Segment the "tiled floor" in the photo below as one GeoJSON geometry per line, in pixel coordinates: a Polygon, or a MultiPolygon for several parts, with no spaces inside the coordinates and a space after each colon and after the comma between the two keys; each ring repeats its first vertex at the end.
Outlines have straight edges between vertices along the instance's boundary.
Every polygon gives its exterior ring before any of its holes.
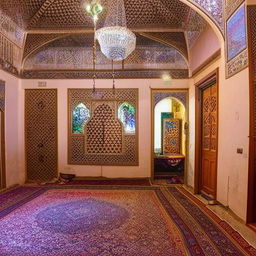
{"type": "MultiPolygon", "coordinates": [[[[255,232],[250,228],[238,217],[234,214],[231,210],[227,209],[220,205],[208,205],[208,207],[211,210],[220,218],[226,221],[247,240],[252,246],[256,247],[256,232],[255,232]]],[[[201,196],[199,195],[195,195],[198,199],[206,204],[208,204],[208,201],[201,196]]],[[[191,193],[192,193],[191,189],[185,186],[184,187],[191,193]]]]}

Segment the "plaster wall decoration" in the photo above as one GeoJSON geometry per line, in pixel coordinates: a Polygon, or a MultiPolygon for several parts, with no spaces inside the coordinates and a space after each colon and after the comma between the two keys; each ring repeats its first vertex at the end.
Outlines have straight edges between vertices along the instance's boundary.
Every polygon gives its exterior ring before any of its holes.
{"type": "Polygon", "coordinates": [[[226,74],[227,78],[231,77],[242,70],[248,66],[248,52],[247,43],[248,45],[247,38],[247,28],[246,7],[243,3],[231,16],[227,18],[226,23],[226,36],[225,34],[226,42],[226,74]]]}
{"type": "Polygon", "coordinates": [[[188,101],[188,96],[186,91],[172,91],[170,92],[154,92],[153,96],[154,102],[154,106],[155,106],[162,100],[166,98],[173,98],[177,99],[186,107],[187,107],[188,101]]]}
{"type": "MultiPolygon", "coordinates": [[[[66,77],[70,78],[83,77],[91,77],[90,73],[82,75],[82,70],[90,71],[92,64],[91,48],[93,44],[93,23],[91,19],[86,13],[81,1],[73,0],[68,1],[58,0],[1,0],[0,5],[2,29],[6,37],[14,43],[14,47],[21,47],[25,29],[27,33],[23,56],[14,51],[16,56],[13,61],[1,60],[1,66],[5,66],[5,70],[12,70],[18,73],[20,69],[25,77],[50,77],[55,78],[66,77]],[[15,65],[15,59],[19,59],[19,63],[15,65]],[[66,71],[66,75],[62,74],[66,71]]],[[[168,69],[178,78],[186,78],[188,72],[184,62],[188,57],[188,48],[192,47],[206,26],[206,21],[195,11],[180,0],[124,0],[125,11],[127,20],[127,27],[137,35],[137,50],[128,62],[115,63],[115,70],[131,69],[127,72],[118,72],[117,77],[129,77],[140,78],[144,77],[157,78],[168,69]],[[156,51],[152,47],[157,44],[159,48],[157,52],[149,54],[149,51],[156,51]],[[175,48],[186,59],[183,61],[179,54],[172,49],[175,48]],[[154,71],[146,71],[142,69],[158,69],[154,71]],[[129,63],[132,59],[135,63],[129,63]]],[[[210,1],[188,0],[209,15],[217,25],[221,26],[221,0],[210,1]]],[[[97,57],[97,69],[104,71],[111,70],[111,65],[99,51],[97,57]]],[[[103,26],[108,12],[111,7],[108,0],[101,0],[105,10],[97,23],[99,28],[103,26]]],[[[107,73],[101,72],[100,76],[104,77],[107,73]]]]}
{"type": "Polygon", "coordinates": [[[7,16],[5,15],[1,9],[0,10],[0,33],[6,37],[11,41],[16,44],[20,49],[21,47],[22,49],[25,32],[22,28],[21,28],[7,16]]]}
{"type": "MultiPolygon", "coordinates": [[[[115,70],[115,78],[118,79],[159,79],[164,74],[168,74],[174,79],[188,79],[189,75],[188,69],[178,69],[176,70],[115,70]]],[[[21,74],[21,78],[26,79],[93,79],[93,74],[92,70],[87,70],[75,71],[69,70],[65,71],[35,70],[24,70],[21,74]]],[[[97,71],[96,75],[98,79],[108,79],[112,78],[112,71],[110,70],[102,71],[97,71]]]]}
{"type": "MultiPolygon", "coordinates": [[[[90,47],[51,47],[47,46],[39,49],[41,50],[39,51],[27,59],[24,65],[24,69],[27,70],[33,69],[36,70],[79,70],[87,69],[89,70],[93,68],[92,61],[92,51],[90,47]]],[[[111,62],[98,50],[96,54],[97,58],[97,68],[101,70],[107,69],[111,69],[111,62]]],[[[115,67],[121,69],[123,63],[119,62],[115,63],[115,67]]]]}
{"type": "Polygon", "coordinates": [[[139,161],[138,156],[138,89],[117,89],[114,91],[111,89],[96,89],[96,92],[90,89],[68,89],[69,119],[68,146],[68,164],[90,165],[137,166],[139,161]],[[77,118],[77,111],[74,117],[74,110],[80,105],[83,104],[89,112],[90,118],[86,118],[82,130],[77,133],[72,133],[74,124],[73,118],[77,118]],[[128,103],[132,105],[132,113],[127,112],[126,117],[132,120],[127,120],[123,124],[124,119],[119,119],[120,115],[119,108],[128,103]],[[132,123],[133,125],[134,133],[126,132],[126,123],[132,123]]]}
{"type": "Polygon", "coordinates": [[[215,23],[223,34],[224,34],[224,17],[223,15],[224,11],[223,0],[187,0],[198,7],[210,17],[215,23]]]}
{"type": "Polygon", "coordinates": [[[2,69],[17,76],[19,73],[18,69],[20,62],[20,58],[21,54],[20,53],[20,48],[18,48],[15,44],[8,40],[5,36],[0,34],[0,69],[2,69]]]}
{"type": "Polygon", "coordinates": [[[41,46],[42,46],[48,42],[49,42],[60,37],[64,37],[68,35],[64,33],[64,34],[51,33],[49,34],[29,34],[27,35],[24,50],[23,55],[23,59],[29,55],[32,52],[41,46]]]}
{"type": "Polygon", "coordinates": [[[24,31],[19,27],[8,17],[0,10],[0,68],[6,71],[15,75],[18,75],[18,71],[20,67],[21,61],[22,48],[24,37],[24,31]]]}
{"type": "Polygon", "coordinates": [[[171,46],[176,48],[177,49],[187,58],[188,58],[188,53],[185,35],[183,32],[174,32],[170,33],[166,32],[167,33],[155,32],[146,32],[141,34],[143,35],[143,36],[148,38],[159,42],[165,45],[171,46]]]}
{"type": "Polygon", "coordinates": [[[230,17],[239,6],[241,6],[242,2],[243,4],[245,0],[225,0],[225,14],[226,18],[230,17]]]}
{"type": "MultiPolygon", "coordinates": [[[[24,64],[24,70],[80,70],[87,69],[89,70],[93,68],[91,43],[93,39],[91,34],[85,35],[74,35],[58,39],[40,48],[28,57],[24,64]]],[[[115,69],[121,69],[123,68],[139,70],[148,69],[186,69],[188,68],[183,56],[175,49],[173,47],[167,46],[162,43],[156,42],[144,37],[139,36],[138,44],[136,50],[124,62],[124,67],[121,61],[115,63],[115,69]]],[[[102,70],[111,70],[111,61],[104,56],[98,48],[97,55],[97,69],[102,70]]]]}
{"type": "Polygon", "coordinates": [[[185,32],[185,33],[187,40],[188,48],[191,49],[207,26],[207,22],[199,15],[195,12],[196,11],[191,10],[189,20],[188,18],[189,22],[187,25],[187,29],[185,32]]]}
{"type": "Polygon", "coordinates": [[[156,68],[161,69],[186,69],[188,68],[187,64],[184,59],[184,58],[178,51],[173,48],[172,49],[165,47],[149,47],[151,48],[145,47],[137,47],[137,48],[124,62],[124,68],[127,69],[152,69],[156,68]]]}

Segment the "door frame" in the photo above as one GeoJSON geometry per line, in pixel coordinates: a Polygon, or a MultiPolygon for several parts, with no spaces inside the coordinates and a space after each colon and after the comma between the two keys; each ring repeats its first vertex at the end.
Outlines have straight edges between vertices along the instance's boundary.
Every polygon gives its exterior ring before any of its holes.
{"type": "MultiPolygon", "coordinates": [[[[1,176],[2,180],[0,186],[0,190],[6,188],[6,163],[5,146],[5,111],[4,109],[0,109],[1,121],[1,127],[0,131],[1,141],[1,160],[2,160],[0,164],[2,165],[0,170],[1,172],[1,176]]],[[[0,81],[0,82],[4,84],[5,87],[5,81],[1,80],[0,81]]],[[[4,103],[5,105],[5,102],[4,103]]]]}
{"type": "Polygon", "coordinates": [[[256,121],[255,114],[256,102],[255,104],[256,92],[256,75],[254,71],[254,65],[256,65],[253,59],[255,55],[254,53],[253,44],[252,40],[255,41],[255,37],[251,37],[255,30],[252,26],[250,20],[251,16],[250,12],[250,8],[256,8],[256,5],[252,5],[247,7],[248,31],[252,33],[248,33],[248,41],[249,63],[249,101],[250,115],[249,119],[250,123],[249,128],[249,154],[248,187],[247,210],[246,223],[252,228],[256,231],[256,225],[255,227],[256,219],[256,211],[255,207],[256,201],[256,169],[255,158],[256,152],[255,153],[256,140],[255,127],[256,121]],[[253,223],[255,225],[249,225],[253,223]]]}
{"type": "Polygon", "coordinates": [[[219,128],[219,67],[195,84],[195,156],[194,191],[195,194],[199,194],[201,189],[202,181],[202,125],[202,94],[203,90],[212,85],[216,83],[217,87],[217,127],[218,127],[217,131],[217,135],[216,156],[217,154],[216,163],[216,174],[215,185],[214,200],[216,199],[217,191],[217,181],[218,159],[218,150],[219,128]]]}

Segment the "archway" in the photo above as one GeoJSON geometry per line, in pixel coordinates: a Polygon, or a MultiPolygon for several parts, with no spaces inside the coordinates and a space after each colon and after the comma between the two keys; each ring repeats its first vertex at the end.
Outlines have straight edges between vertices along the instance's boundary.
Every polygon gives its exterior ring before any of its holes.
{"type": "Polygon", "coordinates": [[[152,178],[155,183],[168,183],[166,184],[184,183],[186,168],[186,159],[188,156],[188,150],[187,146],[188,140],[187,128],[188,120],[187,91],[183,90],[161,89],[163,90],[152,89],[152,107],[151,111],[152,121],[152,178]]]}

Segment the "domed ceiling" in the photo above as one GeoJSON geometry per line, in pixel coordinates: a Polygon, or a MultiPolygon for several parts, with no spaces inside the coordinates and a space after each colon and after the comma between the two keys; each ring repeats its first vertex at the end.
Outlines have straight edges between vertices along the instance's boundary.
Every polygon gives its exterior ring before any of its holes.
{"type": "MultiPolygon", "coordinates": [[[[90,78],[92,74],[92,60],[93,26],[92,21],[83,8],[84,1],[78,0],[0,0],[0,12],[3,18],[0,26],[3,35],[10,35],[11,31],[15,31],[13,37],[16,41],[13,52],[17,51],[12,62],[18,73],[26,78],[90,78]],[[18,42],[18,35],[24,35],[24,43],[18,42]]],[[[127,23],[127,27],[136,33],[137,42],[135,51],[124,61],[115,63],[115,69],[118,77],[160,77],[163,72],[170,72],[174,78],[183,78],[188,77],[188,64],[189,51],[207,25],[206,21],[196,12],[179,0],[124,0],[127,23]]],[[[111,77],[111,62],[99,50],[98,45],[97,62],[98,77],[111,77]]],[[[108,0],[101,0],[104,10],[98,22],[98,28],[103,27],[108,9],[108,0]]]]}

